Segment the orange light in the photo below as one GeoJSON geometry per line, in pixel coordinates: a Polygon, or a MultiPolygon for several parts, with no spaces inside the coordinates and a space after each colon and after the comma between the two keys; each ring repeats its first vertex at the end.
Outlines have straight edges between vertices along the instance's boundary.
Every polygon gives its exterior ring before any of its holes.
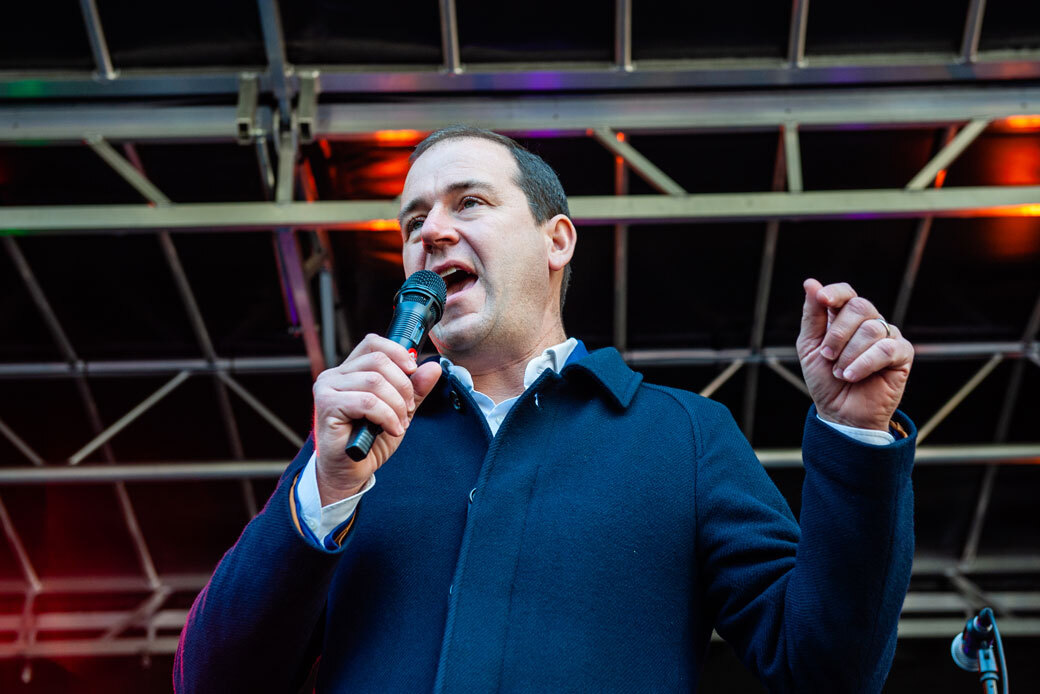
{"type": "Polygon", "coordinates": [[[417,144],[424,137],[425,133],[417,130],[382,130],[374,132],[374,139],[379,143],[383,145],[400,146],[407,146],[417,144]]]}
{"type": "Polygon", "coordinates": [[[1040,115],[1016,115],[1005,118],[1004,123],[1007,128],[1015,130],[1033,130],[1040,129],[1040,115]]]}
{"type": "Polygon", "coordinates": [[[1027,205],[1023,205],[1013,208],[1015,216],[1040,216],[1040,204],[1029,204],[1027,205]]]}
{"type": "Polygon", "coordinates": [[[936,174],[935,181],[935,188],[941,188],[944,182],[947,175],[947,169],[942,169],[936,174]]]}
{"type": "Polygon", "coordinates": [[[624,133],[622,132],[617,132],[616,135],[616,139],[620,142],[624,142],[626,141],[626,137],[624,133]]]}
{"type": "Polygon", "coordinates": [[[1028,217],[1040,216],[1040,204],[1026,204],[1022,205],[1013,205],[989,208],[980,208],[971,212],[971,216],[999,218],[1028,217]]]}
{"type": "Polygon", "coordinates": [[[320,139],[318,142],[319,147],[323,153],[326,159],[331,159],[332,155],[331,149],[331,145],[327,139],[320,139]]]}
{"type": "Polygon", "coordinates": [[[395,219],[375,219],[361,224],[359,228],[372,231],[400,231],[399,222],[395,219]]]}

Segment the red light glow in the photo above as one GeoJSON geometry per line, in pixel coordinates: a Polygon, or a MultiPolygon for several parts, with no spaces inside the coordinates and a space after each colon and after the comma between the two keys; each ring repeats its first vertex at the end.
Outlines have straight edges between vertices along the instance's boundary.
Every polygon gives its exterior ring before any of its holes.
{"type": "Polygon", "coordinates": [[[390,146],[413,146],[423,139],[426,133],[416,130],[380,130],[373,134],[375,141],[381,145],[390,146]]]}
{"type": "Polygon", "coordinates": [[[372,231],[400,231],[399,222],[395,219],[375,219],[362,223],[359,227],[360,229],[372,231]]]}
{"type": "Polygon", "coordinates": [[[1040,115],[1016,115],[1008,117],[1004,120],[1004,124],[1008,129],[1015,130],[1040,130],[1040,115]]]}

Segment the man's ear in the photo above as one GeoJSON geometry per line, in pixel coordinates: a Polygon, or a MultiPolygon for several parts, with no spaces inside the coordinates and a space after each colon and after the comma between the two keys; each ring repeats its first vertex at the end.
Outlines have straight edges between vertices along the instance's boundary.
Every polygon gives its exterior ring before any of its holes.
{"type": "Polygon", "coordinates": [[[570,262],[576,246],[577,235],[574,223],[565,215],[561,214],[554,217],[546,223],[546,229],[549,257],[549,268],[552,272],[561,270],[570,262]]]}

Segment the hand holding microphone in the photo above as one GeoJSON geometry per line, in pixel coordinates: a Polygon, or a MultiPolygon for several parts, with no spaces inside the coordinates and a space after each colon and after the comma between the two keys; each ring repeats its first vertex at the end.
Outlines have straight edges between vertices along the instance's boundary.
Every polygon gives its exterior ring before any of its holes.
{"type": "Polygon", "coordinates": [[[436,273],[424,270],[410,275],[395,298],[394,315],[386,337],[369,334],[340,366],[324,371],[314,383],[315,419],[315,441],[318,453],[316,473],[322,506],[356,493],[397,448],[416,409],[440,378],[441,368],[435,361],[417,367],[416,357],[429,331],[442,315],[446,293],[444,282],[436,273]]]}

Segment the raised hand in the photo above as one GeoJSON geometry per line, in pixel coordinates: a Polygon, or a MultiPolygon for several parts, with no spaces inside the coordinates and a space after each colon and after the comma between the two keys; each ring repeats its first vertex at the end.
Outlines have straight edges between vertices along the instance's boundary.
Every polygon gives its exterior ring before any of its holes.
{"type": "Polygon", "coordinates": [[[806,293],[800,332],[796,344],[804,379],[821,417],[830,421],[861,428],[887,431],[892,416],[902,398],[914,354],[913,347],[901,334],[897,327],[886,323],[872,303],[861,297],[846,283],[831,284],[825,287],[815,279],[807,279],[803,284],[806,293]]]}
{"type": "Polygon", "coordinates": [[[368,334],[341,365],[321,372],[313,387],[315,408],[314,422],[317,457],[316,475],[322,506],[350,496],[360,490],[374,472],[396,451],[417,408],[441,377],[441,367],[435,361],[418,366],[404,347],[381,336],[368,334]],[[355,462],[346,455],[345,450],[356,420],[367,420],[382,427],[384,431],[374,441],[370,454],[362,460],[355,462]]]}

